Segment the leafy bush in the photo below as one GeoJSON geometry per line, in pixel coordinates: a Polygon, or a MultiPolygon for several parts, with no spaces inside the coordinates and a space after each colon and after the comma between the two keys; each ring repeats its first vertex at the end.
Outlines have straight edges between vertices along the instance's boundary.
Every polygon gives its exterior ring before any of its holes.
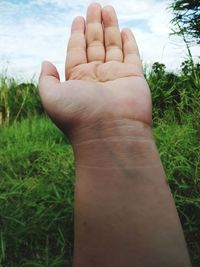
{"type": "MultiPolygon", "coordinates": [[[[174,110],[177,119],[181,120],[183,113],[187,113],[189,112],[194,113],[198,110],[200,110],[200,101],[199,103],[200,95],[200,72],[199,65],[191,66],[191,64],[188,60],[182,63],[182,69],[180,75],[165,71],[165,65],[157,62],[153,64],[152,71],[147,75],[147,79],[152,92],[153,108],[154,121],[165,116],[165,112],[170,109],[170,110],[174,110]]],[[[199,117],[199,111],[197,115],[199,119],[199,117]]]]}

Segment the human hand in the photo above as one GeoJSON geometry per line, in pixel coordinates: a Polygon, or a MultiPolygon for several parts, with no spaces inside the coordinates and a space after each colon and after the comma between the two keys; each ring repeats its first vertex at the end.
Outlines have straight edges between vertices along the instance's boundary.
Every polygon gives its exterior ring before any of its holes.
{"type": "Polygon", "coordinates": [[[82,133],[94,127],[99,122],[103,123],[111,120],[120,121],[127,120],[133,122],[140,122],[151,127],[152,116],[151,97],[150,91],[147,83],[143,75],[142,65],[135,39],[132,33],[129,29],[125,29],[120,33],[116,14],[112,6],[103,7],[103,10],[99,4],[91,4],[88,9],[86,23],[83,17],[78,17],[73,20],[71,31],[71,35],[68,46],[65,71],[66,75],[66,81],[61,83],[56,67],[49,62],[44,62],[42,68],[39,85],[40,93],[43,104],[47,112],[52,119],[63,132],[71,138],[73,133],[82,129],[82,133]]]}
{"type": "Polygon", "coordinates": [[[51,118],[70,140],[74,151],[76,170],[74,221],[74,257],[73,266],[117,266],[191,266],[183,234],[173,201],[151,131],[152,114],[151,97],[150,91],[142,71],[142,66],[136,42],[133,35],[129,29],[124,29],[120,34],[116,15],[114,9],[109,6],[102,8],[97,4],[91,4],[88,9],[86,23],[83,17],[78,17],[73,21],[71,35],[69,42],[66,63],[66,81],[61,83],[55,66],[48,62],[43,62],[39,85],[40,93],[44,107],[51,118]]]}

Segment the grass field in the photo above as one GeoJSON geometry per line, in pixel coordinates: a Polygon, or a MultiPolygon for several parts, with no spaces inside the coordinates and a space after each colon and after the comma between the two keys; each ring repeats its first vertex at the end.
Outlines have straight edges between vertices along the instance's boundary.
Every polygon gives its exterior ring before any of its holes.
{"type": "MultiPolygon", "coordinates": [[[[71,146],[61,133],[44,114],[37,92],[37,88],[33,83],[19,84],[13,79],[2,77],[0,83],[0,119],[1,124],[0,131],[0,267],[47,267],[70,266],[73,252],[73,201],[74,179],[74,161],[71,146]]],[[[183,227],[186,239],[194,267],[200,267],[200,122],[200,75],[199,66],[193,67],[189,62],[185,62],[179,75],[166,72],[163,64],[155,63],[152,70],[147,76],[152,92],[154,108],[154,134],[167,175],[183,227]]]]}

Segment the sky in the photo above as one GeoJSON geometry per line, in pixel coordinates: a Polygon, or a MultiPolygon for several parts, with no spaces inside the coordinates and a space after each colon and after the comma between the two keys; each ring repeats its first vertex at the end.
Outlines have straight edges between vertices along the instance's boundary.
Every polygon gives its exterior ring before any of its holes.
{"type": "MultiPolygon", "coordinates": [[[[0,0],[0,73],[5,72],[9,75],[21,80],[26,80],[30,79],[37,80],[40,70],[40,65],[43,60],[48,60],[55,64],[61,74],[62,81],[64,78],[64,65],[66,53],[66,49],[69,36],[71,23],[74,17],[78,15],[85,16],[88,4],[97,1],[81,0],[0,0]]],[[[172,15],[167,8],[171,0],[132,0],[128,1],[116,0],[99,0],[98,2],[103,6],[110,4],[114,6],[118,15],[120,28],[129,27],[134,33],[138,43],[142,60],[145,65],[150,67],[152,63],[158,61],[167,65],[167,69],[176,71],[179,69],[181,62],[185,60],[186,56],[186,51],[185,46],[181,39],[177,37],[168,37],[171,30],[170,22],[172,18],[172,15]]],[[[194,57],[199,56],[198,46],[192,48],[192,53],[194,57]]]]}

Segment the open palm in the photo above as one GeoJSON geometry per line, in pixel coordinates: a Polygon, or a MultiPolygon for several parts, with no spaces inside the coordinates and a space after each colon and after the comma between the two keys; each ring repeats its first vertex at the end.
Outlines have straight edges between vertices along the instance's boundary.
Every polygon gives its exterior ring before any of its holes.
{"type": "Polygon", "coordinates": [[[97,4],[91,4],[88,9],[86,23],[83,17],[78,17],[72,22],[71,35],[68,46],[66,64],[66,81],[61,83],[56,69],[50,62],[44,62],[40,78],[40,93],[43,104],[47,112],[57,125],[66,133],[69,128],[85,125],[91,125],[100,120],[107,120],[111,119],[122,120],[128,119],[142,122],[151,125],[151,96],[149,88],[143,75],[142,66],[136,42],[132,33],[129,29],[125,29],[120,32],[116,14],[113,8],[109,6],[102,8],[97,4]]]}

